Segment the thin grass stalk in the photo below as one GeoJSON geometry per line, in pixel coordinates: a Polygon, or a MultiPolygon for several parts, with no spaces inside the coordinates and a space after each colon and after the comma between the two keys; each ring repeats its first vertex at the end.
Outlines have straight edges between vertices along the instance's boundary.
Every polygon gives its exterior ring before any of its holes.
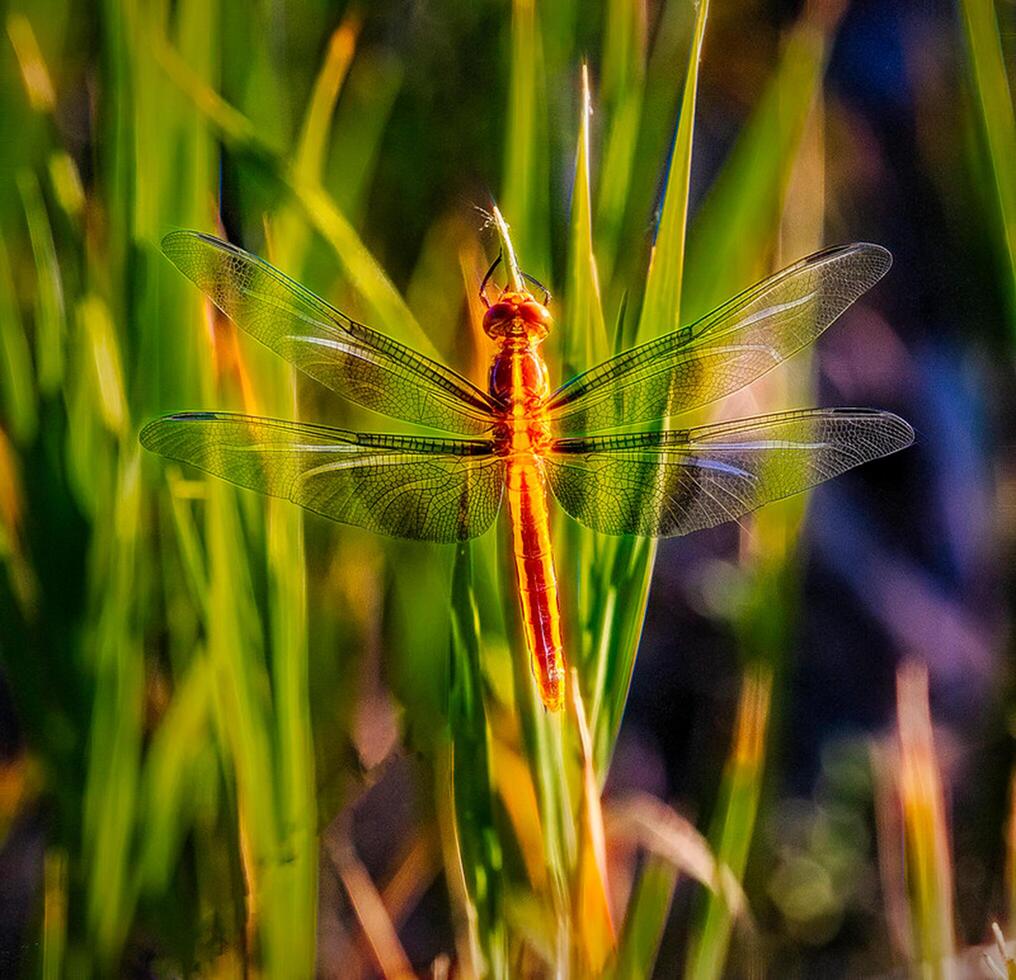
{"type": "MultiPolygon", "coordinates": [[[[755,826],[765,762],[765,752],[772,692],[772,672],[767,666],[759,664],[748,668],[744,674],[733,743],[724,774],[714,835],[717,862],[730,869],[737,882],[743,878],[755,826]]],[[[695,931],[686,964],[685,975],[700,980],[712,980],[723,975],[735,917],[723,892],[718,889],[707,894],[700,927],[695,931]]]]}
{"type": "Polygon", "coordinates": [[[952,870],[942,776],[936,752],[929,701],[927,667],[910,661],[899,669],[897,677],[897,736],[899,757],[897,783],[905,843],[906,875],[910,905],[915,965],[923,977],[946,980],[955,975],[953,959],[955,955],[952,870]]]}

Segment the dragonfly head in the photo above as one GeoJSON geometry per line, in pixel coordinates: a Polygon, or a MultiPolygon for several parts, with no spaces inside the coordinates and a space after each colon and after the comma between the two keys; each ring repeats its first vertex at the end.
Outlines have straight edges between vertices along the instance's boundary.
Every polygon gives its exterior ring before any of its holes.
{"type": "Polygon", "coordinates": [[[495,340],[507,338],[525,338],[538,342],[542,341],[549,331],[553,319],[547,307],[536,300],[527,292],[518,292],[506,289],[501,294],[498,300],[487,308],[483,321],[483,327],[488,336],[495,340]]]}

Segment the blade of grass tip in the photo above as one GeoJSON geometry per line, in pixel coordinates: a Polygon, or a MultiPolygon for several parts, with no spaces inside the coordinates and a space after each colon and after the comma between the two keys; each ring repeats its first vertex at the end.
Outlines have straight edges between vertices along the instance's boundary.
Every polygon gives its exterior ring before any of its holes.
{"type": "Polygon", "coordinates": [[[2,234],[0,234],[0,388],[3,394],[4,416],[8,422],[12,438],[21,445],[31,442],[37,429],[38,422],[33,368],[29,346],[16,297],[7,248],[2,234]]]}
{"type": "Polygon", "coordinates": [[[961,7],[966,42],[968,62],[994,184],[999,214],[1003,253],[1008,274],[1008,295],[1013,325],[1016,328],[1016,181],[1013,170],[1016,153],[1016,121],[999,28],[992,0],[962,0],[961,7]]]}
{"type": "Polygon", "coordinates": [[[952,875],[942,778],[935,747],[928,695],[928,674],[925,665],[911,662],[900,667],[897,678],[898,739],[900,758],[898,789],[903,821],[907,874],[911,903],[911,927],[914,937],[914,946],[921,968],[937,978],[952,975],[950,962],[955,954],[952,875]]]}
{"type": "Polygon", "coordinates": [[[1004,980],[1016,980],[1016,959],[1010,956],[1004,934],[997,922],[992,922],[992,930],[1002,967],[997,969],[997,975],[1004,980]]]}
{"type": "MultiPolygon", "coordinates": [[[[579,130],[572,200],[568,274],[565,293],[568,298],[568,327],[562,331],[562,377],[566,379],[605,359],[609,352],[593,240],[590,162],[590,123],[592,110],[588,66],[583,64],[579,130]]],[[[559,575],[574,586],[562,592],[567,652],[579,670],[584,687],[597,702],[602,699],[597,685],[606,648],[603,644],[595,645],[589,631],[597,598],[591,592],[598,578],[588,572],[599,565],[596,535],[558,512],[556,539],[563,545],[558,551],[559,575]]]]}
{"type": "MultiPolygon", "coordinates": [[[[771,699],[772,675],[768,667],[757,665],[746,669],[740,699],[734,741],[724,774],[721,798],[714,821],[714,851],[721,866],[729,867],[737,882],[743,879],[754,831],[764,769],[766,737],[771,699]]],[[[734,918],[726,899],[712,891],[705,895],[705,906],[699,918],[700,925],[694,932],[687,960],[686,975],[708,980],[722,976],[727,957],[734,918]]]]}
{"type": "Polygon", "coordinates": [[[588,65],[582,66],[582,90],[579,131],[573,187],[568,272],[565,292],[568,299],[568,327],[563,333],[562,376],[570,378],[608,355],[608,343],[601,301],[596,259],[593,244],[590,162],[590,122],[592,110],[588,65]]]}
{"type": "MultiPolygon", "coordinates": [[[[709,7],[708,0],[700,0],[687,64],[681,108],[666,185],[660,226],[647,278],[636,336],[639,342],[676,328],[682,309],[683,270],[698,77],[709,7]]],[[[627,696],[644,615],[656,550],[655,538],[626,538],[615,543],[613,561],[603,563],[609,569],[608,588],[616,588],[617,600],[609,607],[613,616],[593,631],[595,635],[610,634],[609,649],[615,652],[608,670],[608,685],[594,691],[590,715],[601,783],[606,774],[627,696]]]]}
{"type": "Polygon", "coordinates": [[[36,314],[36,366],[39,391],[45,395],[54,395],[62,384],[64,373],[64,348],[66,332],[63,289],[52,233],[38,181],[32,171],[24,170],[18,173],[17,181],[27,222],[37,273],[36,314]]]}

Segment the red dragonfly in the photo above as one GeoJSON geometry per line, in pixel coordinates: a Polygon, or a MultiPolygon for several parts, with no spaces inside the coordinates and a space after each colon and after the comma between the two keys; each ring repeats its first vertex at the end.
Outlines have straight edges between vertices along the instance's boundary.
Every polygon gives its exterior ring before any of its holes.
{"type": "Polygon", "coordinates": [[[152,420],[139,435],[144,447],[244,487],[290,500],[326,517],[396,537],[451,543],[479,536],[491,526],[507,498],[519,599],[532,668],[543,702],[550,711],[562,707],[565,681],[562,633],[547,502],[547,484],[566,513],[598,533],[673,537],[736,519],[768,502],[797,493],[912,443],[911,425],[890,412],[850,408],[800,410],[692,427],[601,433],[673,417],[737,391],[811,342],[890,268],[891,254],[875,244],[853,244],[820,251],[761,282],[690,325],[618,354],[552,390],[540,346],[553,324],[545,295],[539,302],[518,277],[490,304],[484,286],[484,329],[495,348],[486,392],[444,366],[343,314],[266,262],[226,242],[202,233],[180,230],[163,239],[164,253],[239,327],[322,384],[367,408],[414,424],[457,434],[452,438],[350,431],[321,425],[221,412],[184,412],[152,420]]]}

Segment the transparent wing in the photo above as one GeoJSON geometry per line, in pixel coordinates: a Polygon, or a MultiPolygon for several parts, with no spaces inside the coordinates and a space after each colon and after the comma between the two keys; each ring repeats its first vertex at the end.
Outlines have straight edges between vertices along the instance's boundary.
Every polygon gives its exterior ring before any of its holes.
{"type": "Polygon", "coordinates": [[[547,405],[556,433],[568,435],[619,427],[636,422],[665,418],[710,403],[745,386],[815,340],[852,302],[879,280],[891,265],[891,254],[880,246],[863,243],[832,248],[812,255],[751,288],[691,325],[617,355],[571,380],[552,395],[547,405]]]}
{"type": "Polygon", "coordinates": [[[195,412],[167,416],[149,423],[140,434],[141,443],[148,449],[175,460],[185,462],[239,486],[289,500],[329,518],[392,536],[430,541],[453,542],[481,535],[492,523],[500,507],[504,480],[504,462],[490,453],[490,444],[482,440],[449,440],[353,432],[329,427],[227,413],[195,412]]]}
{"type": "Polygon", "coordinates": [[[765,504],[808,489],[865,462],[885,456],[912,444],[914,433],[908,423],[891,413],[862,409],[834,409],[790,412],[675,431],[559,440],[542,460],[555,495],[566,511],[582,523],[602,533],[677,536],[739,518],[765,504]]]}
{"type": "Polygon", "coordinates": [[[197,231],[176,231],[163,238],[162,247],[166,256],[242,329],[319,382],[369,409],[413,423],[454,432],[481,433],[492,427],[493,401],[460,374],[349,318],[269,264],[231,244],[197,231]]]}

